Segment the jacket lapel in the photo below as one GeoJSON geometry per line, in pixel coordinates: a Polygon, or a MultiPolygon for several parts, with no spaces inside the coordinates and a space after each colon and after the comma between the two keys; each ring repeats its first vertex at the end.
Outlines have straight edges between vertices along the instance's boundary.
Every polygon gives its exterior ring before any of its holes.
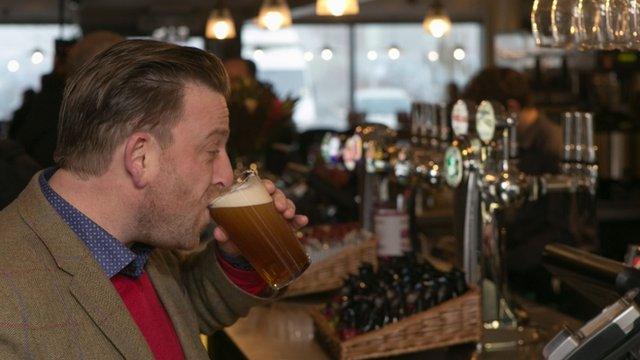
{"type": "Polygon", "coordinates": [[[41,173],[39,171],[33,178],[18,199],[18,209],[24,220],[40,238],[50,252],[60,268],[72,276],[69,288],[70,292],[96,325],[126,359],[152,359],[153,357],[143,336],[134,322],[119,295],[97,262],[83,243],[66,224],[49,203],[42,193],[38,180],[41,173]]]}
{"type": "Polygon", "coordinates": [[[191,315],[190,310],[186,307],[189,303],[180,287],[171,274],[164,261],[158,257],[160,257],[156,250],[151,258],[158,261],[149,261],[146,270],[159,298],[171,320],[182,347],[186,359],[209,359],[204,347],[200,341],[197,331],[197,321],[194,317],[190,325],[188,320],[191,315]]]}
{"type": "Polygon", "coordinates": [[[88,266],[79,270],[74,276],[70,286],[70,290],[74,297],[105,335],[126,359],[153,359],[152,355],[145,340],[120,297],[101,269],[97,269],[93,266],[88,266]]]}

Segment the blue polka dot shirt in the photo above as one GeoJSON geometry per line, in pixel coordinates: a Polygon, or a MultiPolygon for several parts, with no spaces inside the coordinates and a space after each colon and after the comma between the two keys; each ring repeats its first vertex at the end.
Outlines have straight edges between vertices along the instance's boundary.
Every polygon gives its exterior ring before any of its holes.
{"type": "Polygon", "coordinates": [[[144,244],[137,243],[129,248],[122,243],[64,199],[51,188],[48,181],[55,172],[56,168],[49,168],[42,173],[39,179],[41,190],[46,198],[61,217],[86,246],[105,272],[109,278],[121,273],[134,279],[143,274],[145,264],[149,258],[152,248],[144,244]]]}

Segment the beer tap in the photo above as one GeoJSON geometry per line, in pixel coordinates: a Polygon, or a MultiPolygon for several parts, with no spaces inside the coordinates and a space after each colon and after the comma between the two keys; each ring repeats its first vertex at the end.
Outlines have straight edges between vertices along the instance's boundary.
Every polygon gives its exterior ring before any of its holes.
{"type": "Polygon", "coordinates": [[[527,176],[517,168],[516,119],[515,114],[505,115],[504,109],[494,104],[496,123],[505,124],[496,133],[502,135],[493,145],[500,151],[494,166],[484,167],[479,182],[482,205],[482,232],[483,236],[481,250],[482,255],[481,265],[484,272],[481,284],[483,291],[483,320],[487,329],[512,328],[517,328],[520,321],[508,289],[507,279],[506,258],[506,235],[504,220],[504,211],[518,207],[528,198],[532,183],[532,178],[527,176]]]}
{"type": "MultiPolygon", "coordinates": [[[[409,139],[398,139],[395,131],[381,124],[360,124],[353,135],[345,140],[342,152],[342,160],[346,169],[358,171],[361,217],[364,228],[376,232],[376,225],[384,221],[379,219],[385,216],[407,216],[415,219],[415,213],[408,214],[410,205],[415,204],[416,194],[421,191],[423,186],[432,187],[441,185],[441,181],[445,146],[448,144],[449,130],[446,117],[446,107],[442,105],[428,104],[421,102],[413,102],[411,110],[411,134],[409,139]],[[393,203],[396,213],[392,213],[391,207],[393,203]],[[383,209],[379,208],[384,203],[383,209]]],[[[414,221],[406,220],[414,226],[406,231],[413,236],[413,250],[419,250],[414,221]]],[[[387,253],[384,246],[381,246],[381,255],[385,256],[394,251],[387,253]]],[[[407,251],[412,247],[402,246],[407,251]]]]}
{"type": "Polygon", "coordinates": [[[445,155],[445,180],[451,186],[457,188],[466,183],[466,196],[463,241],[464,268],[469,282],[477,284],[482,288],[484,332],[482,341],[486,349],[494,345],[519,344],[535,341],[538,337],[537,330],[523,326],[526,314],[518,310],[511,298],[507,285],[507,270],[505,266],[506,234],[503,215],[506,210],[516,209],[525,201],[533,201],[552,191],[587,192],[594,194],[597,175],[593,142],[593,122],[591,114],[569,112],[564,121],[564,151],[561,175],[527,176],[519,170],[517,164],[518,155],[516,134],[517,118],[516,114],[508,114],[500,104],[487,101],[480,102],[475,115],[475,134],[470,127],[468,102],[460,100],[453,106],[452,121],[455,138],[445,155]]]}
{"type": "Polygon", "coordinates": [[[594,144],[593,114],[586,112],[565,112],[563,118],[563,151],[561,163],[561,173],[557,175],[542,175],[538,180],[538,188],[535,195],[543,195],[547,193],[560,191],[572,193],[581,192],[587,192],[593,198],[596,192],[598,173],[596,154],[597,148],[594,144]]]}
{"type": "Polygon", "coordinates": [[[454,136],[450,146],[445,150],[443,164],[443,178],[450,187],[456,189],[464,194],[465,202],[462,226],[462,266],[468,284],[479,284],[481,279],[480,258],[480,195],[477,184],[482,162],[481,143],[475,131],[476,127],[475,114],[476,106],[473,102],[460,99],[452,107],[451,119],[452,129],[454,136]]]}
{"type": "Polygon", "coordinates": [[[528,197],[528,193],[531,186],[531,178],[526,176],[517,168],[517,164],[515,160],[517,157],[517,146],[515,142],[516,130],[514,118],[510,117],[506,126],[500,130],[501,134],[501,157],[498,161],[498,167],[491,169],[485,169],[484,173],[480,181],[483,200],[487,203],[501,208],[521,205],[524,200],[528,197]]]}
{"type": "Polygon", "coordinates": [[[418,103],[413,104],[418,108],[424,108],[420,113],[422,116],[412,117],[412,122],[417,122],[421,124],[417,128],[422,130],[422,134],[417,145],[412,147],[412,174],[416,177],[416,181],[421,181],[432,186],[438,186],[441,182],[441,173],[443,157],[444,156],[443,145],[448,142],[448,135],[449,131],[446,119],[446,107],[442,105],[418,103]],[[441,116],[445,116],[444,120],[441,116]]]}

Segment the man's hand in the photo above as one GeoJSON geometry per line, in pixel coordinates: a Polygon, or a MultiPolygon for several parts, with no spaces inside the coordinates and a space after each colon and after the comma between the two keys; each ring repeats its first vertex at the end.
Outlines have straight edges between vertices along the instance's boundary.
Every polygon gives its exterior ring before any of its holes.
{"type": "MultiPolygon", "coordinates": [[[[303,215],[296,215],[296,209],[294,203],[290,200],[286,198],[282,191],[278,189],[270,180],[263,180],[263,184],[273,199],[275,207],[290,224],[296,230],[305,226],[308,222],[308,218],[303,215]]],[[[235,255],[239,254],[239,250],[228,238],[228,237],[222,228],[219,226],[214,229],[214,238],[219,242],[219,246],[221,250],[229,254],[235,255]]]]}

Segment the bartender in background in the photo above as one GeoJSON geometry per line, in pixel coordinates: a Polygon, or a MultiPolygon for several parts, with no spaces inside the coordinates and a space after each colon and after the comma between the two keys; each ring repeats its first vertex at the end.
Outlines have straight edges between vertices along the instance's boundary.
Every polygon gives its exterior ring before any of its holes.
{"type": "MultiPolygon", "coordinates": [[[[526,202],[507,218],[507,265],[513,289],[534,295],[537,301],[548,302],[554,300],[550,275],[541,265],[542,253],[546,244],[553,243],[563,243],[592,250],[595,245],[595,236],[588,237],[578,233],[579,226],[576,212],[571,209],[568,194],[551,194],[533,202],[526,202]]],[[[562,131],[560,126],[550,120],[533,104],[533,94],[526,76],[516,71],[505,68],[488,68],[477,74],[468,84],[463,94],[462,98],[479,102],[483,100],[491,100],[499,102],[505,106],[509,112],[518,114],[517,134],[519,142],[519,169],[527,174],[536,175],[559,172],[559,161],[562,150],[562,131]]]]}

